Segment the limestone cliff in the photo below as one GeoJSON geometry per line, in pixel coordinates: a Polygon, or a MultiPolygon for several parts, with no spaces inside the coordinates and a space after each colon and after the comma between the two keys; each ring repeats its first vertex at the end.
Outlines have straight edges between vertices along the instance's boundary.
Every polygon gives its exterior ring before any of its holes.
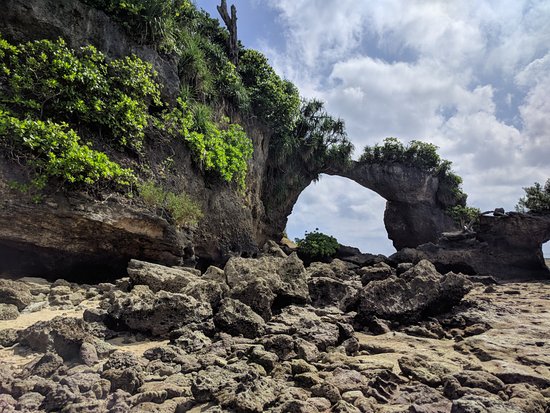
{"type": "MultiPolygon", "coordinates": [[[[193,162],[191,154],[182,142],[164,142],[146,136],[144,151],[145,165],[156,174],[163,174],[173,191],[185,191],[199,201],[205,216],[196,228],[182,232],[160,218],[154,217],[137,202],[125,200],[116,203],[117,197],[98,199],[56,191],[47,192],[43,203],[35,204],[8,185],[9,181],[17,181],[25,172],[8,160],[1,159],[2,207],[0,214],[0,253],[4,259],[0,271],[69,273],[76,268],[85,268],[91,273],[123,273],[130,257],[174,265],[195,255],[207,262],[224,260],[230,255],[253,255],[267,239],[280,237],[293,206],[302,190],[322,173],[344,176],[381,195],[388,201],[385,216],[385,224],[396,248],[411,247],[435,240],[442,231],[452,229],[454,225],[443,211],[454,201],[442,201],[440,184],[437,177],[409,166],[357,163],[341,165],[312,165],[295,153],[294,169],[285,169],[273,162],[270,142],[272,131],[252,117],[242,116],[230,107],[224,109],[234,121],[243,125],[254,146],[254,154],[249,166],[245,193],[240,193],[222,180],[204,174],[193,162]],[[21,256],[27,257],[29,265],[21,266],[21,256]]],[[[161,54],[153,48],[137,43],[120,27],[104,13],[75,0],[7,0],[0,18],[0,32],[8,41],[21,42],[30,40],[64,38],[71,48],[91,44],[112,58],[134,54],[154,65],[163,86],[162,94],[165,101],[173,101],[180,88],[177,65],[171,55],[161,54]]],[[[123,159],[127,154],[113,153],[115,157],[123,159]]]]}

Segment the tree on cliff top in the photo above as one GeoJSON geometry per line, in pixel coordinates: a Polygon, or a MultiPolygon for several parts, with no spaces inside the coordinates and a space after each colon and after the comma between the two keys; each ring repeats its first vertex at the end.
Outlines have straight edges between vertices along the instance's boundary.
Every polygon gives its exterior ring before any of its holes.
{"type": "Polygon", "coordinates": [[[540,183],[536,182],[533,186],[523,188],[526,193],[526,195],[520,199],[515,209],[520,212],[526,212],[527,210],[533,212],[539,212],[550,213],[550,179],[548,179],[543,187],[540,183]]]}

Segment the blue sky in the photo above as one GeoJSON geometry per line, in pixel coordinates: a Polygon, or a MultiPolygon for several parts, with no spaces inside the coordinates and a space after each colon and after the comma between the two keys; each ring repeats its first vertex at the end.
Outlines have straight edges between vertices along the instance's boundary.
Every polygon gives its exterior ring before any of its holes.
{"type": "MultiPolygon", "coordinates": [[[[330,113],[345,119],[349,137],[355,145],[357,157],[366,144],[373,145],[389,135],[406,141],[417,139],[431,142],[439,146],[441,155],[453,162],[454,170],[463,177],[469,204],[488,211],[499,206],[511,211],[523,193],[522,187],[545,181],[550,173],[550,2],[526,0],[475,1],[409,0],[360,1],[352,0],[229,0],[228,4],[237,4],[239,38],[246,47],[257,49],[266,54],[279,74],[294,82],[304,96],[323,99],[330,113]]],[[[394,250],[383,226],[384,200],[374,193],[344,178],[324,176],[302,193],[289,220],[287,231],[291,238],[303,236],[304,232],[317,228],[338,238],[341,243],[357,246],[366,252],[391,254],[394,250]]],[[[216,0],[202,0],[195,3],[217,18],[216,0]]],[[[550,256],[550,246],[545,248],[545,255],[550,256]]]]}

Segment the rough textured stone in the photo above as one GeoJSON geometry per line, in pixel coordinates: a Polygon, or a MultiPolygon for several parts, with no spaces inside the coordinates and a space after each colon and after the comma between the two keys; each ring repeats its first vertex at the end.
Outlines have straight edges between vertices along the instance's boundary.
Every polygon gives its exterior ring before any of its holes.
{"type": "Polygon", "coordinates": [[[360,285],[347,281],[341,281],[333,278],[323,277],[314,277],[308,283],[309,291],[313,306],[324,308],[328,306],[334,306],[344,311],[355,304],[357,297],[357,293],[359,289],[360,285]]]}
{"type": "Polygon", "coordinates": [[[121,351],[117,351],[111,355],[103,366],[103,371],[101,374],[102,377],[110,382],[112,392],[118,389],[122,390],[133,395],[144,382],[143,361],[131,353],[121,351]]]}
{"type": "Polygon", "coordinates": [[[233,335],[242,335],[248,338],[254,338],[263,333],[265,324],[264,320],[247,305],[239,301],[228,298],[222,301],[219,309],[214,318],[215,325],[221,330],[229,333],[233,335]]]}
{"type": "Polygon", "coordinates": [[[272,307],[280,307],[293,303],[302,304],[310,301],[306,277],[306,272],[301,260],[294,253],[285,258],[271,257],[263,257],[256,259],[230,258],[224,269],[227,282],[232,289],[231,295],[258,311],[265,319],[270,319],[272,307]]]}
{"type": "MultiPolygon", "coordinates": [[[[20,312],[22,310],[30,304],[33,298],[30,292],[30,288],[26,284],[10,280],[4,279],[0,279],[0,303],[7,304],[15,305],[20,312]]],[[[1,268],[0,269],[0,273],[2,273],[1,268]]]]}
{"type": "Polygon", "coordinates": [[[441,272],[458,271],[470,274],[489,275],[499,280],[519,280],[550,279],[550,272],[545,263],[541,245],[550,239],[550,214],[537,214],[533,213],[523,214],[511,212],[504,215],[492,216],[484,215],[480,217],[480,221],[475,233],[467,240],[440,239],[438,243],[429,243],[425,245],[421,245],[416,249],[405,249],[394,254],[390,259],[397,262],[417,262],[422,259],[429,259],[441,272]]]}
{"type": "Polygon", "coordinates": [[[180,291],[199,275],[193,269],[193,271],[182,268],[173,268],[133,259],[129,262],[127,269],[130,280],[133,285],[147,285],[153,292],[157,292],[161,290],[177,293],[180,291]]]}
{"type": "Polygon", "coordinates": [[[161,291],[155,294],[147,286],[137,286],[129,293],[120,293],[112,298],[108,313],[112,324],[120,324],[128,328],[158,336],[167,336],[171,331],[191,323],[201,323],[213,315],[209,303],[199,302],[192,297],[186,295],[161,291]]]}
{"type": "Polygon", "coordinates": [[[508,402],[503,401],[497,397],[491,398],[473,395],[467,395],[462,398],[453,401],[451,413],[524,413],[524,410],[521,409],[508,402]]]}
{"type": "Polygon", "coordinates": [[[358,313],[358,319],[365,321],[375,316],[385,319],[403,322],[411,322],[431,314],[437,314],[450,309],[453,305],[457,304],[471,288],[472,284],[465,276],[451,273],[441,276],[430,262],[423,260],[398,278],[393,276],[385,280],[371,282],[363,288],[360,294],[358,313]]]}
{"type": "Polygon", "coordinates": [[[0,303],[0,320],[12,320],[16,319],[19,315],[20,314],[16,305],[12,304],[8,304],[0,303]]]}
{"type": "Polygon", "coordinates": [[[248,412],[261,412],[265,411],[264,407],[276,399],[281,390],[278,384],[270,378],[262,377],[254,368],[243,363],[237,363],[224,368],[213,366],[199,372],[197,376],[193,381],[192,390],[194,398],[200,402],[207,402],[216,401],[223,408],[237,411],[248,412]]]}
{"type": "Polygon", "coordinates": [[[92,336],[83,320],[75,318],[66,318],[58,316],[49,321],[41,321],[19,332],[19,343],[34,350],[39,352],[54,351],[66,360],[77,359],[80,353],[80,348],[83,342],[93,340],[92,336]]]}

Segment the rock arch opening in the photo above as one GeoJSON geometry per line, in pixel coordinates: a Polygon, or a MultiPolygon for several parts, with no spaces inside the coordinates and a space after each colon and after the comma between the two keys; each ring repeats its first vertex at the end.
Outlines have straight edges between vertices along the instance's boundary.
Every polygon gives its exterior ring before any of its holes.
{"type": "Polygon", "coordinates": [[[383,197],[348,178],[322,174],[319,181],[311,183],[299,196],[288,219],[286,230],[288,236],[292,241],[296,238],[303,238],[305,231],[311,231],[317,228],[322,232],[335,237],[342,244],[359,248],[362,252],[389,255],[396,251],[388,235],[384,223],[384,213],[386,201],[383,197]]]}

